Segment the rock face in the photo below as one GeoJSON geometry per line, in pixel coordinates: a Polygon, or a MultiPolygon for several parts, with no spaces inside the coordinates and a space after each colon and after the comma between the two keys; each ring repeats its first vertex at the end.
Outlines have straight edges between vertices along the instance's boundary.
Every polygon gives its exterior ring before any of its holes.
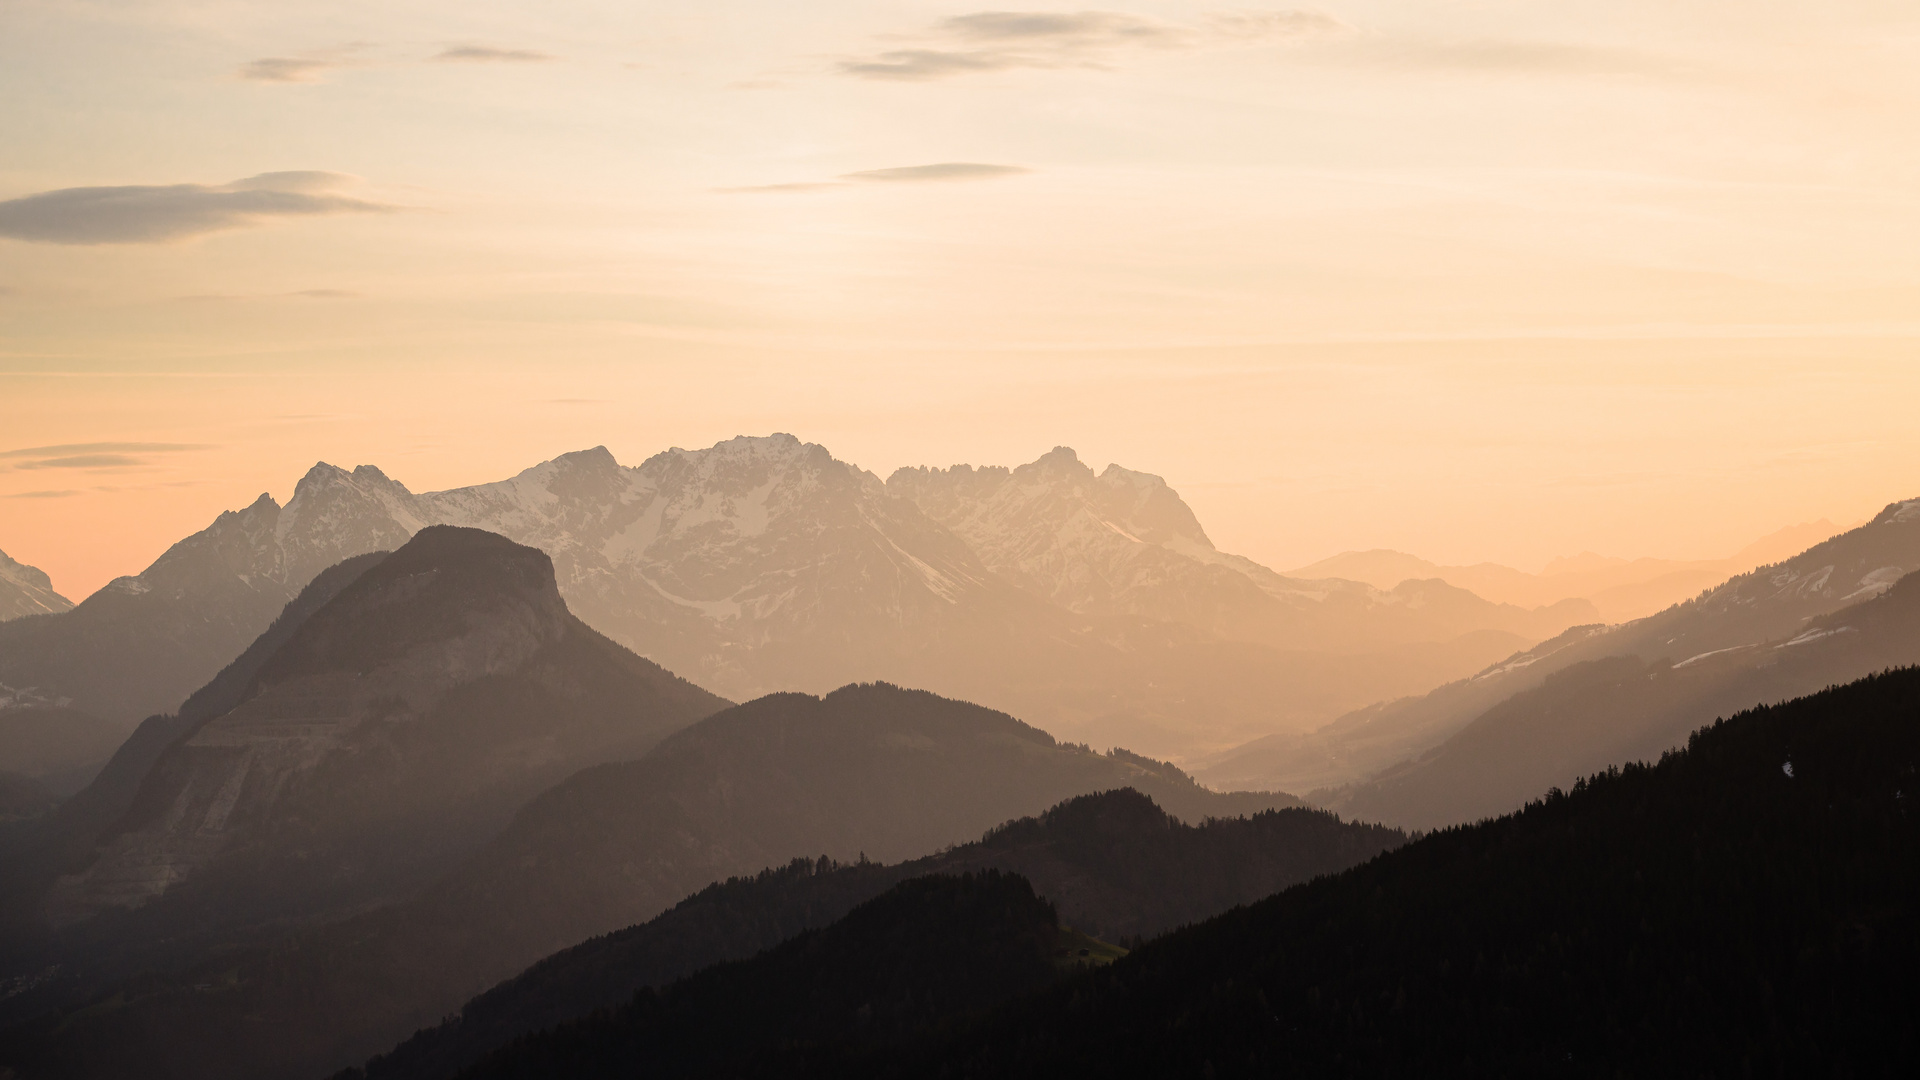
{"type": "Polygon", "coordinates": [[[888,478],[888,491],[906,498],[965,540],[991,570],[1021,587],[1079,615],[1136,615],[1211,628],[1230,626],[1249,609],[1269,609],[1276,600],[1302,606],[1324,598],[1329,590],[1368,593],[1368,587],[1349,582],[1330,582],[1320,589],[1284,578],[1246,559],[1217,552],[1188,505],[1159,477],[1110,465],[1098,476],[1067,447],[1059,447],[1034,462],[1012,469],[1002,467],[902,468],[888,478]]]}
{"type": "Polygon", "coordinates": [[[403,895],[497,830],[524,799],[581,767],[642,753],[661,737],[726,704],[606,640],[567,612],[545,554],[476,529],[427,527],[313,613],[260,666],[235,706],[180,734],[146,774],[130,808],[86,869],[61,879],[49,894],[45,913],[56,926],[185,896],[175,907],[230,908],[255,921],[320,914],[403,895]]]}
{"type": "Polygon", "coordinates": [[[671,450],[625,469],[603,448],[565,455],[501,483],[420,496],[415,504],[432,519],[492,529],[552,553],[563,591],[584,619],[621,642],[712,688],[739,698],[794,687],[827,688],[853,678],[886,674],[889,662],[909,660],[945,639],[1003,629],[1008,614],[1038,608],[987,571],[964,543],[885,490],[877,478],[791,436],[733,439],[702,451],[671,450]]]}
{"type": "Polygon", "coordinates": [[[31,615],[58,613],[73,608],[72,602],[53,590],[51,581],[47,574],[35,567],[19,563],[0,551],[0,622],[31,615]]]}

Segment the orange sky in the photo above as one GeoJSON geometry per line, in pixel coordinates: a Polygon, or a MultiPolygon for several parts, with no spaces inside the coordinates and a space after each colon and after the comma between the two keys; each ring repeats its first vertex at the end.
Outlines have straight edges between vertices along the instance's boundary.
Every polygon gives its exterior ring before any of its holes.
{"type": "Polygon", "coordinates": [[[282,499],[313,460],[377,464],[417,490],[497,479],[553,454],[604,442],[624,461],[746,433],[788,430],[882,474],[901,464],[1020,463],[1064,442],[1086,459],[1165,474],[1221,545],[1284,569],[1351,547],[1395,546],[1441,561],[1501,560],[1531,568],[1571,551],[1715,557],[1791,521],[1859,519],[1920,487],[1920,157],[1909,129],[1920,108],[1920,8],[1895,2],[1379,2],[1251,9],[1174,3],[995,10],[929,3],[425,4],[13,1],[0,15],[0,417],[0,550],[42,567],[75,599],[265,489],[282,499]]]}

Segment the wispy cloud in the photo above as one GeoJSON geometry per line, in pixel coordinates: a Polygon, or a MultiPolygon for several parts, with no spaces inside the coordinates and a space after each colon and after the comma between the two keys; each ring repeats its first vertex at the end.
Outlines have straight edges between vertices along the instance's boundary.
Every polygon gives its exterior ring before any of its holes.
{"type": "MultiPolygon", "coordinates": [[[[57,469],[110,470],[143,468],[155,464],[154,456],[215,449],[207,444],[128,442],[101,442],[33,447],[0,451],[0,471],[32,471],[57,469]]],[[[43,493],[37,497],[56,497],[74,492],[43,493]]]]}
{"type": "Polygon", "coordinates": [[[1347,30],[1346,25],[1322,13],[1297,10],[1235,10],[1210,13],[1190,27],[1130,14],[1103,11],[1061,12],[986,11],[952,17],[935,24],[909,46],[841,60],[836,69],[844,75],[879,80],[919,81],[1024,68],[1110,68],[1129,52],[1194,48],[1333,33],[1347,30]]]}
{"type": "Polygon", "coordinates": [[[475,45],[461,45],[448,47],[434,57],[435,61],[452,62],[504,62],[511,63],[542,62],[554,59],[550,54],[526,49],[509,49],[475,45]]]}
{"type": "Polygon", "coordinates": [[[0,497],[11,499],[46,499],[72,497],[81,494],[80,490],[70,489],[63,489],[59,490],[42,490],[12,493],[0,497]]]}
{"type": "Polygon", "coordinates": [[[1129,14],[1093,11],[1072,13],[991,11],[958,16],[944,20],[939,26],[948,34],[957,38],[1001,44],[1015,42],[1069,43],[1084,46],[1100,46],[1135,43],[1162,45],[1184,44],[1191,33],[1182,28],[1129,14]]]}
{"type": "Polygon", "coordinates": [[[965,162],[945,162],[922,165],[886,168],[845,173],[836,180],[793,182],[717,189],[725,193],[754,194],[797,194],[850,188],[860,184],[970,181],[996,179],[1032,173],[1032,169],[1020,166],[965,162]]]}
{"type": "Polygon", "coordinates": [[[66,188],[0,201],[0,236],[26,241],[64,244],[155,243],[177,240],[222,230],[257,225],[278,218],[389,211],[396,208],[335,193],[335,189],[351,184],[353,177],[315,170],[267,173],[219,186],[191,184],[66,188]]]}
{"type": "Polygon", "coordinates": [[[122,454],[86,454],[66,457],[25,461],[13,467],[19,470],[63,469],[78,468],[90,469],[135,467],[145,464],[144,459],[122,454]]]}
{"type": "Polygon", "coordinates": [[[341,68],[365,66],[365,53],[377,47],[373,42],[353,41],[329,47],[303,50],[299,54],[262,57],[241,64],[234,73],[242,80],[270,83],[317,83],[329,72],[341,68]]]}
{"type": "Polygon", "coordinates": [[[214,444],[138,442],[96,442],[92,443],[51,445],[0,451],[0,459],[41,458],[97,453],[170,453],[208,450],[217,448],[214,444]]]}
{"type": "Polygon", "coordinates": [[[840,73],[863,78],[921,81],[965,74],[1000,71],[1020,67],[1054,67],[1060,64],[1038,62],[1038,58],[986,51],[968,53],[923,49],[885,51],[872,57],[842,61],[838,66],[840,73]]]}
{"type": "Polygon", "coordinates": [[[878,182],[917,182],[991,179],[1031,173],[1030,169],[1018,166],[962,162],[948,162],[923,165],[877,169],[844,174],[847,180],[878,182]]]}
{"type": "Polygon", "coordinates": [[[316,82],[323,73],[337,66],[333,61],[321,59],[285,57],[267,57],[250,61],[240,66],[235,73],[243,80],[279,83],[301,83],[316,82]]]}

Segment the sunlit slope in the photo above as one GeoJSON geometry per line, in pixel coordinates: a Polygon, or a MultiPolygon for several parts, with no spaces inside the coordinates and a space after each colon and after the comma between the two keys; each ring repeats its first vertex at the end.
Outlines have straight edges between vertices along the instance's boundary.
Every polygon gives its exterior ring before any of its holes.
{"type": "MultiPolygon", "coordinates": [[[[1629,656],[1643,663],[1721,667],[1720,655],[1758,664],[1763,656],[1801,656],[1792,649],[1766,653],[1761,645],[1782,645],[1807,631],[1816,620],[1888,592],[1903,575],[1920,567],[1920,499],[1892,504],[1865,525],[1829,539],[1789,559],[1734,578],[1660,614],[1612,628],[1577,628],[1495,665],[1472,678],[1444,686],[1425,695],[1364,708],[1308,735],[1277,734],[1206,761],[1196,773],[1217,786],[1282,788],[1301,792],[1356,783],[1433,749],[1512,696],[1539,687],[1550,674],[1593,660],[1629,656]]],[[[1758,685],[1735,708],[1820,689],[1832,679],[1808,669],[1810,681],[1758,685]]],[[[1846,655],[1854,640],[1843,636],[1817,650],[1822,655],[1846,655]]],[[[1832,677],[1850,678],[1876,668],[1840,662],[1832,677]]],[[[1671,733],[1677,735],[1714,717],[1695,714],[1671,733]]],[[[1583,758],[1578,768],[1591,769],[1607,765],[1607,758],[1583,758]]],[[[1889,656],[1901,664],[1915,659],[1897,648],[1889,656]]],[[[1886,662],[1867,649],[1860,663],[1886,662]]],[[[1511,808],[1510,803],[1486,808],[1486,813],[1511,808]]],[[[1533,779],[1554,782],[1544,773],[1533,779]]]]}

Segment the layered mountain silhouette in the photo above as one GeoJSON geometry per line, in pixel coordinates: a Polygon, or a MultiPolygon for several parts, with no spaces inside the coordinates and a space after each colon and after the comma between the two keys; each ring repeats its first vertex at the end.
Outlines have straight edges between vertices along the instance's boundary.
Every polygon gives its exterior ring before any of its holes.
{"type": "Polygon", "coordinates": [[[912,878],[999,870],[1021,874],[1073,929],[1107,941],[1134,941],[1192,923],[1314,877],[1343,870],[1405,841],[1399,831],[1341,822],[1328,813],[1296,808],[1185,825],[1130,788],[1074,798],[1043,813],[996,828],[979,841],[901,864],[802,859],[780,868],[710,886],[644,924],[599,937],[554,955],[464,1005],[458,1017],[420,1033],[366,1067],[373,1080],[426,1080],[448,1076],[486,1052],[527,1033],[624,1004],[638,988],[661,986],[716,962],[746,958],[807,930],[824,926],[883,891],[912,878]]]}
{"type": "MultiPolygon", "coordinates": [[[[727,704],[605,639],[567,613],[545,554],[476,529],[425,528],[390,556],[362,559],[310,613],[295,609],[176,716],[153,719],[68,813],[49,823],[42,847],[23,856],[21,866],[53,865],[58,875],[38,897],[38,916],[58,932],[44,948],[82,975],[90,959],[107,970],[128,965],[155,941],[177,951],[202,940],[231,941],[289,921],[333,917],[410,895],[496,834],[525,800],[585,766],[640,755],[666,735],[727,704]]],[[[8,884],[41,879],[16,871],[8,884]]]]}
{"type": "Polygon", "coordinates": [[[42,570],[19,562],[0,551],[0,622],[33,615],[57,613],[73,608],[72,602],[54,590],[49,576],[42,570]]]}
{"type": "MultiPolygon", "coordinates": [[[[1478,743],[1480,751],[1526,779],[1501,789],[1499,804],[1477,802],[1463,791],[1455,808],[1420,812],[1419,821],[1430,824],[1462,821],[1512,808],[1525,792],[1607,764],[1611,753],[1655,754],[1688,730],[1732,709],[1809,692],[1888,664],[1919,661],[1907,631],[1893,629],[1891,619],[1870,647],[1850,631],[1811,651],[1812,637],[1786,649],[1825,617],[1884,594],[1907,573],[1920,567],[1920,499],[1892,504],[1869,522],[1786,560],[1737,577],[1654,616],[1617,627],[1578,627],[1466,679],[1417,697],[1363,708],[1307,735],[1275,734],[1204,763],[1196,774],[1216,786],[1278,787],[1302,792],[1351,786],[1433,750],[1499,705],[1509,718],[1528,703],[1501,703],[1540,686],[1554,673],[1608,658],[1629,658],[1650,670],[1673,668],[1681,678],[1661,685],[1679,696],[1661,707],[1680,710],[1638,727],[1620,722],[1616,742],[1595,732],[1557,737],[1548,711],[1526,727],[1536,733],[1527,747],[1478,743]],[[1710,675],[1723,683],[1716,694],[1697,697],[1690,712],[1677,703],[1710,675]],[[1746,686],[1729,671],[1754,671],[1746,686]]],[[[1546,694],[1527,699],[1544,710],[1592,711],[1596,687],[1569,680],[1560,683],[1569,698],[1546,694]]],[[[1328,792],[1315,796],[1343,806],[1351,793],[1328,792]]],[[[1510,720],[1492,721],[1492,729],[1505,730],[1510,720]]]]}
{"type": "Polygon", "coordinates": [[[170,712],[250,642],[320,569],[355,555],[394,548],[431,523],[481,528],[548,552],[568,606],[597,631],[715,692],[739,700],[785,689],[819,693],[849,682],[880,680],[924,687],[1015,711],[1061,732],[1175,754],[1228,747],[1255,733],[1322,722],[1373,700],[1422,692],[1594,616],[1579,601],[1536,612],[1488,602],[1435,579],[1384,589],[1343,581],[1295,581],[1213,548],[1187,506],[1157,477],[1114,467],[1097,477],[1064,448],[1017,470],[905,470],[888,483],[790,435],[733,439],[703,450],[671,450],[625,468],[602,447],[561,456],[499,483],[418,495],[373,467],[314,466],[283,509],[265,496],[174,547],[139,576],[115,581],[66,614],[0,626],[0,679],[129,729],[145,716],[170,712]]]}
{"type": "MultiPolygon", "coordinates": [[[[1131,786],[1188,821],[1250,814],[1295,804],[1287,795],[1215,794],[1171,767],[1121,752],[1098,754],[981,707],[883,685],[862,685],[821,697],[784,693],[725,710],[678,732],[637,760],[584,769],[530,801],[500,835],[409,900],[252,946],[199,952],[202,961],[174,963],[165,978],[67,975],[10,1003],[14,1017],[78,1005],[89,1019],[65,1013],[52,1049],[23,1028],[18,1053],[50,1061],[76,1055],[73,1075],[108,1075],[141,1060],[148,1076],[299,1076],[362,1061],[458,1008],[461,1002],[556,950],[651,918],[714,881],[805,858],[904,860],[979,836],[987,828],[1086,793],[1131,786]],[[153,1048],[189,1044],[221,1050],[174,1062],[153,1048]],[[88,1002],[122,1001],[106,1013],[85,1011],[88,1002]]],[[[335,600],[346,600],[375,573],[386,574],[397,554],[335,600]]],[[[1388,833],[1361,830],[1360,853],[1388,833]]]]}
{"type": "MultiPolygon", "coordinates": [[[[1725,1075],[1905,1075],[1919,1034],[1907,986],[1920,949],[1915,898],[1920,881],[1920,830],[1910,806],[1920,766],[1920,671],[1903,670],[1714,724],[1657,764],[1609,770],[1497,820],[1433,835],[1337,876],[1320,879],[1139,946],[1126,956],[1055,981],[1003,975],[1005,1003],[981,1016],[988,993],[936,995],[952,983],[949,954],[930,944],[920,965],[906,905],[952,886],[947,878],[920,879],[833,925],[743,964],[723,965],[622,1007],[515,1042],[460,1075],[474,1077],[661,1075],[666,1076],[1162,1076],[1725,1075]],[[911,1022],[870,1032],[856,1021],[860,1001],[950,1003],[897,1015],[911,1022]],[[744,1002],[770,1005],[736,1043],[721,1034],[744,1002]],[[804,986],[817,979],[824,1011],[807,1011],[804,986]]],[[[983,943],[981,967],[1021,955],[1003,942],[1047,921],[1003,901],[1002,920],[956,917],[956,935],[983,943]]]]}

